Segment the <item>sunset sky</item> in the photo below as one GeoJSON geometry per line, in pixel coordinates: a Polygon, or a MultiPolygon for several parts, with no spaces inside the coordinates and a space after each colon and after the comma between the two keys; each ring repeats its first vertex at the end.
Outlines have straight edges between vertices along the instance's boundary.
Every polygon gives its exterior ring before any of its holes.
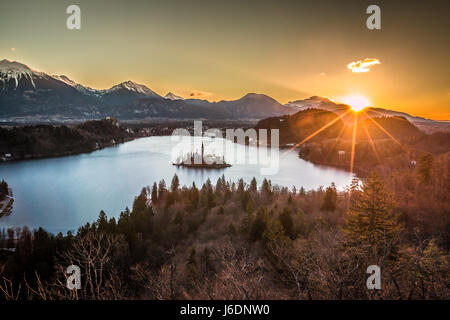
{"type": "Polygon", "coordinates": [[[206,1],[68,0],[18,0],[12,1],[0,0],[0,59],[16,60],[50,74],[63,74],[77,82],[96,88],[106,88],[126,80],[142,83],[162,95],[170,91],[184,97],[192,95],[210,100],[236,99],[249,92],[266,93],[282,103],[315,95],[331,98],[341,102],[348,95],[361,95],[371,101],[372,105],[406,112],[430,118],[450,120],[450,85],[449,36],[448,1],[349,1],[245,1],[206,1]],[[67,30],[66,25],[66,7],[72,3],[81,6],[81,30],[67,30]],[[366,7],[372,3],[381,6],[381,30],[367,30],[366,25],[366,7]],[[349,66],[352,62],[354,69],[367,72],[352,72],[349,66]]]}

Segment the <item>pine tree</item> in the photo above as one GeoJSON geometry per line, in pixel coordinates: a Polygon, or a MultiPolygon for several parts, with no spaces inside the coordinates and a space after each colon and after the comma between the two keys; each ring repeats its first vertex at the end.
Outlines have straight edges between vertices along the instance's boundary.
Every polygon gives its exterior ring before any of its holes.
{"type": "MultiPolygon", "coordinates": [[[[252,200],[252,198],[249,192],[250,191],[245,191],[241,196],[241,205],[242,209],[246,210],[248,212],[250,211],[246,209],[249,207],[248,206],[249,202],[253,201],[252,200]]],[[[250,205],[253,206],[253,204],[250,205]]],[[[251,210],[253,208],[252,206],[251,210]]]]}
{"type": "Polygon", "coordinates": [[[189,198],[189,203],[187,207],[187,209],[189,212],[193,212],[198,206],[200,200],[200,196],[199,191],[195,184],[195,182],[194,181],[191,188],[188,192],[189,198]]]}
{"type": "Polygon", "coordinates": [[[180,185],[178,176],[176,175],[178,174],[174,174],[171,184],[171,191],[174,192],[178,191],[179,185],[180,185]]]}
{"type": "Polygon", "coordinates": [[[102,209],[99,214],[99,216],[96,222],[97,231],[102,232],[106,232],[108,228],[108,222],[106,214],[102,209]]]}
{"type": "Polygon", "coordinates": [[[146,188],[142,188],[140,195],[137,197],[135,199],[133,203],[133,208],[132,212],[136,214],[137,213],[144,212],[147,207],[146,203],[147,199],[147,190],[146,188]]]}
{"type": "Polygon", "coordinates": [[[268,223],[266,228],[262,235],[262,243],[266,249],[268,249],[273,246],[282,245],[286,245],[290,243],[290,239],[286,236],[284,228],[278,220],[274,220],[268,223]]]}
{"type": "Polygon", "coordinates": [[[202,191],[206,193],[206,201],[205,205],[207,208],[211,208],[215,206],[214,199],[214,192],[212,184],[209,178],[208,178],[206,182],[203,186],[202,191]]]}
{"type": "Polygon", "coordinates": [[[297,189],[295,185],[292,187],[292,192],[294,196],[297,194],[297,189]]]}
{"type": "Polygon", "coordinates": [[[431,239],[418,260],[417,267],[417,274],[420,280],[422,295],[421,299],[428,299],[426,298],[436,299],[450,295],[448,288],[450,281],[450,257],[442,250],[438,246],[435,239],[431,239]]]}
{"type": "Polygon", "coordinates": [[[158,196],[160,199],[162,195],[167,191],[166,184],[164,179],[163,179],[159,182],[158,189],[158,196]]]}
{"type": "Polygon", "coordinates": [[[158,188],[156,182],[154,182],[151,193],[151,198],[153,203],[157,203],[158,199],[158,188]]]}
{"type": "Polygon", "coordinates": [[[224,175],[223,175],[217,179],[215,190],[217,195],[218,195],[226,189],[226,184],[224,175]]]}
{"type": "Polygon", "coordinates": [[[290,209],[289,208],[285,208],[280,214],[279,216],[279,220],[283,228],[285,233],[289,238],[294,239],[296,238],[296,233],[294,227],[294,222],[292,218],[292,214],[290,209]]]}
{"type": "Polygon", "coordinates": [[[241,179],[243,178],[239,179],[238,183],[237,192],[240,194],[242,194],[244,191],[245,190],[244,183],[243,179],[241,179]]]}
{"type": "Polygon", "coordinates": [[[263,207],[261,207],[258,211],[251,227],[249,237],[250,241],[258,241],[262,239],[263,234],[267,227],[268,221],[269,219],[267,209],[263,207]]]}
{"type": "Polygon", "coordinates": [[[420,182],[424,184],[430,182],[431,178],[431,173],[433,161],[433,157],[432,155],[428,153],[423,153],[425,154],[422,154],[418,161],[417,167],[417,171],[418,177],[420,182]]]}
{"type": "Polygon", "coordinates": [[[395,254],[398,235],[401,229],[397,216],[393,212],[392,195],[386,190],[384,182],[376,172],[372,172],[369,177],[367,182],[363,183],[362,190],[356,196],[352,198],[345,230],[347,241],[347,245],[353,246],[362,245],[370,246],[377,252],[389,257],[395,254]]]}
{"type": "Polygon", "coordinates": [[[188,287],[192,287],[195,283],[197,279],[199,276],[197,263],[196,252],[195,247],[191,247],[190,253],[187,259],[186,260],[186,266],[187,270],[186,275],[187,285],[188,287]]]}
{"type": "Polygon", "coordinates": [[[325,192],[324,201],[321,208],[322,211],[329,211],[334,212],[336,208],[337,196],[337,191],[336,187],[334,183],[332,183],[330,187],[327,187],[325,192]]]}
{"type": "Polygon", "coordinates": [[[261,191],[264,196],[270,196],[271,194],[271,186],[270,181],[269,181],[265,178],[263,181],[261,188],[261,191]]]}
{"type": "Polygon", "coordinates": [[[257,190],[257,182],[254,176],[253,179],[252,179],[249,187],[249,191],[252,192],[256,192],[257,190]]]}

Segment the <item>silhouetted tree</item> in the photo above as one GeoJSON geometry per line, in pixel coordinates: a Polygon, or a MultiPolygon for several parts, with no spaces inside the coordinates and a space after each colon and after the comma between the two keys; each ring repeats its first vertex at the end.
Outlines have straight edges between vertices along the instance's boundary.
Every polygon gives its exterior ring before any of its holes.
{"type": "Polygon", "coordinates": [[[329,211],[334,212],[336,208],[337,194],[337,192],[336,187],[334,183],[332,183],[331,186],[327,187],[325,192],[324,201],[321,208],[322,211],[329,211]]]}
{"type": "Polygon", "coordinates": [[[179,185],[180,185],[178,176],[176,175],[178,174],[174,174],[171,184],[171,191],[174,192],[178,191],[179,185]]]}
{"type": "Polygon", "coordinates": [[[362,192],[352,199],[349,214],[344,231],[346,232],[348,244],[353,246],[360,245],[368,245],[376,251],[383,251],[384,257],[390,257],[396,253],[399,233],[401,229],[401,225],[399,224],[397,215],[393,213],[393,209],[392,196],[386,189],[384,182],[375,171],[370,174],[368,181],[362,185],[362,192]]]}

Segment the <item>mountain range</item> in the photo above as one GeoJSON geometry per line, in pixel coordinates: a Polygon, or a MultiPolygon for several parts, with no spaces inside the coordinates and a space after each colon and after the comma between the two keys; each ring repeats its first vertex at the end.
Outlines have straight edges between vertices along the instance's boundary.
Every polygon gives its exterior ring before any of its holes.
{"type": "MultiPolygon", "coordinates": [[[[293,114],[299,111],[312,108],[326,110],[341,115],[349,109],[348,105],[335,103],[328,99],[316,96],[301,100],[292,101],[284,105],[264,94],[248,93],[238,100],[213,102],[199,99],[184,99],[180,96],[170,92],[163,97],[144,85],[131,81],[122,82],[108,89],[94,89],[75,82],[64,75],[51,75],[35,70],[24,64],[4,59],[0,61],[0,120],[5,121],[12,118],[55,117],[85,119],[96,119],[107,116],[113,116],[123,120],[174,119],[247,120],[258,120],[266,118],[293,114]]],[[[439,129],[450,127],[449,123],[430,120],[409,115],[404,113],[378,108],[366,108],[365,116],[403,116],[416,125],[439,129]]],[[[353,121],[353,117],[343,117],[343,121],[353,121]]]]}
{"type": "MultiPolygon", "coordinates": [[[[427,132],[446,131],[450,131],[450,122],[446,121],[438,121],[410,115],[408,113],[391,110],[383,108],[371,107],[366,107],[363,112],[358,113],[357,121],[363,121],[369,118],[386,117],[403,117],[423,131],[427,132]]],[[[354,119],[354,116],[352,112],[347,112],[351,108],[348,105],[334,102],[326,98],[315,96],[310,97],[310,98],[288,102],[286,105],[295,108],[300,111],[310,109],[317,109],[329,111],[339,115],[344,123],[349,124],[353,123],[354,119]]]]}
{"type": "Polygon", "coordinates": [[[185,99],[170,92],[164,98],[144,85],[129,81],[118,84],[108,89],[98,90],[77,83],[64,75],[51,75],[37,71],[21,63],[2,59],[0,63],[0,118],[18,117],[49,116],[74,117],[90,119],[102,117],[108,115],[123,119],[169,118],[174,119],[199,119],[254,120],[272,116],[290,114],[296,111],[295,108],[283,105],[268,96],[260,94],[248,94],[240,99],[233,101],[210,102],[206,100],[192,99],[185,99]]]}

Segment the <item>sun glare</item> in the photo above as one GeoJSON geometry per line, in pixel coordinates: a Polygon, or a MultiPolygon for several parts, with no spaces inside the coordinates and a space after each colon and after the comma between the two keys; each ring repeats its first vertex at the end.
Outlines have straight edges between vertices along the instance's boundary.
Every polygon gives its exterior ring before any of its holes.
{"type": "Polygon", "coordinates": [[[351,108],[354,112],[358,112],[362,110],[366,107],[370,106],[370,104],[371,104],[369,99],[363,96],[359,95],[353,95],[351,96],[347,96],[342,99],[342,102],[350,106],[351,108]]]}

